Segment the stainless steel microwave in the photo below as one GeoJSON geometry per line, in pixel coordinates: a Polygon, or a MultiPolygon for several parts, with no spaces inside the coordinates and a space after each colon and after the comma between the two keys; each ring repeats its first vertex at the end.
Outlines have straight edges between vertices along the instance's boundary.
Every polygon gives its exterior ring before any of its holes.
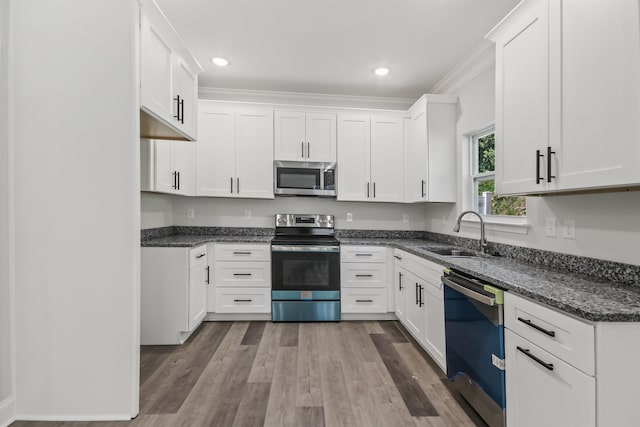
{"type": "Polygon", "coordinates": [[[336,163],[312,162],[284,161],[274,161],[274,193],[277,195],[294,195],[336,197],[336,163]]]}

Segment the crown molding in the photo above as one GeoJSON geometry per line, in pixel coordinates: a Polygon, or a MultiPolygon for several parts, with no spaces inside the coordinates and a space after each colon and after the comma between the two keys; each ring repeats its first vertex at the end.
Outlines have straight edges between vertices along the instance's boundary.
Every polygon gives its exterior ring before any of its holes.
{"type": "Polygon", "coordinates": [[[207,87],[199,87],[199,99],[203,99],[219,101],[227,101],[272,104],[280,104],[302,106],[310,106],[333,107],[392,110],[398,110],[407,111],[416,100],[409,98],[396,98],[361,96],[311,93],[234,89],[207,87]]]}
{"type": "Polygon", "coordinates": [[[437,83],[433,87],[429,92],[435,94],[454,93],[467,84],[488,68],[495,63],[495,45],[488,41],[484,41],[463,60],[452,69],[437,83]]]}

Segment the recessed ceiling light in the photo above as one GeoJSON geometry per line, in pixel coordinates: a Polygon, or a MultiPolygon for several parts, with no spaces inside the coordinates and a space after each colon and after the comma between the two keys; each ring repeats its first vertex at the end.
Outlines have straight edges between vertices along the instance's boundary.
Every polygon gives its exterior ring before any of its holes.
{"type": "Polygon", "coordinates": [[[211,59],[213,63],[218,66],[223,67],[227,66],[229,63],[230,62],[226,59],[221,57],[215,57],[211,59]]]}
{"type": "Polygon", "coordinates": [[[384,67],[380,67],[378,68],[377,68],[373,71],[376,75],[381,76],[385,76],[390,72],[389,68],[384,67]]]}

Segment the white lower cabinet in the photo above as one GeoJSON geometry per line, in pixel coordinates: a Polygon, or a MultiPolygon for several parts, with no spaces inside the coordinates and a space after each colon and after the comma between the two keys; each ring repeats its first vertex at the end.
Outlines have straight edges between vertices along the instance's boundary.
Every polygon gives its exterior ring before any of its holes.
{"type": "Polygon", "coordinates": [[[216,243],[214,247],[214,282],[213,299],[215,313],[230,313],[239,314],[262,313],[271,313],[271,271],[270,246],[266,244],[216,243]]]}
{"type": "Polygon", "coordinates": [[[399,320],[440,367],[446,372],[446,348],[443,287],[440,279],[443,267],[440,265],[401,250],[396,249],[394,253],[396,298],[396,314],[399,320]]]}
{"type": "Polygon", "coordinates": [[[368,246],[341,246],[341,310],[342,314],[371,313],[383,314],[387,313],[388,287],[387,248],[368,246]]]}
{"type": "Polygon", "coordinates": [[[582,372],[507,329],[505,335],[507,368],[505,372],[507,392],[507,426],[512,427],[528,427],[551,426],[574,427],[595,427],[596,398],[595,378],[582,372]]]}
{"type": "Polygon", "coordinates": [[[194,248],[145,247],[141,249],[141,345],[152,345],[182,344],[204,319],[207,308],[207,294],[210,276],[210,270],[207,260],[207,245],[194,248]]]}

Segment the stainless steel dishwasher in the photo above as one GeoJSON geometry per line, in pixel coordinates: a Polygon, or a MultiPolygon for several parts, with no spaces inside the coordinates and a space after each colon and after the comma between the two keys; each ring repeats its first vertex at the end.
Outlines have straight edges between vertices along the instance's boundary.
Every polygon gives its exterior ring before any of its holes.
{"type": "Polygon", "coordinates": [[[447,373],[455,388],[483,419],[490,427],[505,427],[505,405],[504,340],[503,291],[467,274],[452,270],[445,270],[442,280],[444,287],[447,373]]]}

